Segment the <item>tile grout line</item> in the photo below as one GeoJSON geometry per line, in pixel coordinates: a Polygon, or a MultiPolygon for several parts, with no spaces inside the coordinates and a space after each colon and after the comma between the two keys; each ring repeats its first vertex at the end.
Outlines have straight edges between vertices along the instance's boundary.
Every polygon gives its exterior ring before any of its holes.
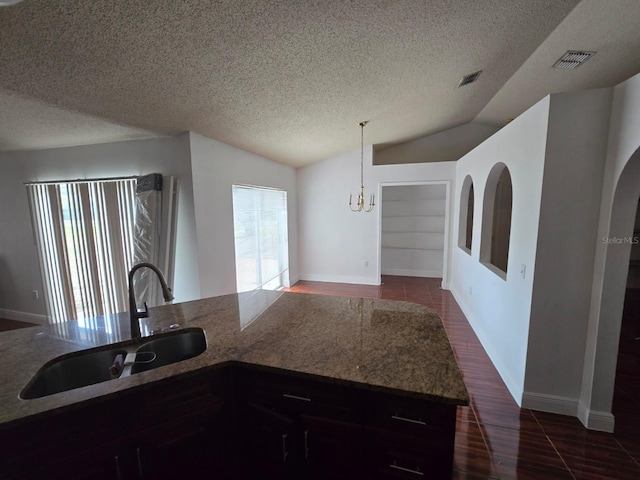
{"type": "Polygon", "coordinates": [[[552,440],[549,436],[544,428],[535,414],[534,410],[529,410],[545,437],[551,445],[558,456],[573,479],[576,480],[576,478],[573,472],[561,454],[556,447],[552,440]]]}
{"type": "Polygon", "coordinates": [[[636,465],[640,466],[640,461],[636,460],[635,456],[630,453],[621,443],[614,435],[613,438],[615,441],[620,447],[620,449],[626,453],[636,465]]]}
{"type": "Polygon", "coordinates": [[[489,447],[484,430],[484,423],[481,423],[476,411],[476,409],[472,401],[472,396],[470,393],[470,402],[469,406],[471,409],[476,420],[477,425],[490,461],[493,471],[501,477],[496,464],[496,460],[494,454],[490,451],[489,447]]]}
{"type": "MultiPolygon", "coordinates": [[[[556,453],[559,457],[567,470],[573,479],[576,480],[576,478],[573,472],[569,467],[565,460],[558,450],[553,442],[549,436],[545,433],[545,437],[549,442],[553,448],[556,453]]],[[[535,419],[535,414],[534,417],[535,419]]]]}

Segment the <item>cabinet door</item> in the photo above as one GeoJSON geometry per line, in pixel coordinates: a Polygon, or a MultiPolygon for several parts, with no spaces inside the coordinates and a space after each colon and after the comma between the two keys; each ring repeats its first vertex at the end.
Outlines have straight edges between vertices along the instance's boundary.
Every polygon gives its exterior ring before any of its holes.
{"type": "Polygon", "coordinates": [[[245,480],[252,480],[296,478],[294,474],[297,468],[299,457],[295,440],[294,420],[290,418],[256,404],[248,403],[238,405],[239,445],[239,458],[241,478],[245,480]]]}
{"type": "Polygon", "coordinates": [[[195,480],[202,479],[229,478],[229,469],[225,456],[225,443],[226,428],[222,427],[225,420],[223,404],[221,403],[185,416],[175,418],[154,427],[136,433],[133,437],[134,447],[134,460],[138,478],[146,480],[157,480],[171,478],[187,478],[195,480]]]}
{"type": "Polygon", "coordinates": [[[126,426],[129,418],[117,403],[104,401],[91,406],[23,423],[16,427],[0,432],[0,479],[83,479],[87,478],[104,479],[117,479],[117,464],[116,460],[126,440],[126,426]]]}
{"type": "Polygon", "coordinates": [[[178,379],[145,391],[131,399],[137,413],[130,430],[133,460],[137,478],[148,480],[171,478],[207,479],[230,478],[228,473],[232,466],[230,451],[234,446],[229,440],[231,425],[231,405],[226,376],[219,374],[207,378],[193,377],[178,379]]]}
{"type": "Polygon", "coordinates": [[[8,480],[33,480],[37,479],[58,480],[120,480],[131,478],[129,466],[130,462],[124,451],[120,451],[121,445],[115,444],[109,445],[105,444],[97,448],[85,450],[75,455],[71,455],[59,461],[38,466],[33,464],[27,469],[5,475],[0,474],[0,478],[8,480]]]}
{"type": "Polygon", "coordinates": [[[324,479],[339,480],[356,480],[361,477],[362,466],[361,461],[361,435],[362,429],[361,425],[313,416],[300,416],[300,439],[302,454],[304,461],[304,478],[320,480],[324,479]]]}

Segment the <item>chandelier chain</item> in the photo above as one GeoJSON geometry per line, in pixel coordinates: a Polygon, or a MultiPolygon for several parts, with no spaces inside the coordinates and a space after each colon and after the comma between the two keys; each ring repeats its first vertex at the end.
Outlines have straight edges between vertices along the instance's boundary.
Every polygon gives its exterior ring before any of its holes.
{"type": "Polygon", "coordinates": [[[363,121],[358,124],[361,129],[361,151],[360,174],[361,182],[360,191],[357,198],[357,202],[354,209],[352,202],[352,195],[350,195],[349,201],[349,205],[350,209],[354,212],[371,212],[375,205],[375,195],[371,195],[369,201],[368,207],[365,207],[365,203],[364,182],[364,176],[363,172],[364,164],[364,126],[369,122],[363,121]]]}
{"type": "Polygon", "coordinates": [[[363,139],[364,127],[366,124],[364,121],[359,124],[361,128],[361,187],[363,187],[363,154],[364,144],[363,139]]]}

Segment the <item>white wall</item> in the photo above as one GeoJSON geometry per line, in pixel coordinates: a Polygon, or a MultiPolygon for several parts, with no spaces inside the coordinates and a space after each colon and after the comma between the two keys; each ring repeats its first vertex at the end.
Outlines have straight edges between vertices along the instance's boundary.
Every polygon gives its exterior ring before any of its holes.
{"type": "Polygon", "coordinates": [[[520,404],[524,387],[529,323],[536,253],[549,106],[548,96],[458,161],[456,174],[459,181],[455,189],[454,231],[458,229],[461,189],[464,178],[469,174],[473,181],[475,201],[472,250],[470,255],[452,241],[453,261],[451,290],[475,332],[515,400],[520,404]],[[498,162],[504,163],[510,171],[513,189],[512,218],[508,268],[505,280],[479,261],[484,189],[491,169],[498,162]],[[522,264],[526,269],[524,277],[520,274],[522,264]]]}
{"type": "Polygon", "coordinates": [[[640,113],[640,73],[618,85],[614,89],[610,121],[606,160],[595,254],[595,261],[592,290],[579,411],[580,420],[591,428],[613,430],[613,420],[611,409],[626,278],[630,248],[629,244],[609,244],[601,240],[608,238],[622,238],[633,235],[633,219],[640,192],[640,113]]]}
{"type": "Polygon", "coordinates": [[[498,127],[477,123],[467,123],[408,142],[392,146],[375,153],[374,165],[399,164],[410,163],[456,161],[492,135],[497,131],[498,127]]]}
{"type": "Polygon", "coordinates": [[[283,189],[287,191],[289,242],[289,277],[292,284],[298,280],[298,260],[296,171],[292,168],[194,133],[189,133],[194,193],[200,287],[203,297],[214,296],[236,292],[235,252],[234,239],[232,192],[232,184],[243,184],[283,189]]]}
{"type": "MultiPolygon", "coordinates": [[[[376,285],[380,283],[381,266],[380,262],[381,210],[378,204],[371,213],[354,213],[348,209],[349,194],[353,194],[355,202],[360,187],[360,149],[340,155],[297,169],[300,278],[305,280],[376,285]]],[[[455,183],[455,162],[441,162],[416,164],[372,166],[372,146],[365,146],[364,159],[364,182],[366,195],[375,194],[379,204],[383,185],[402,185],[433,181],[441,181],[450,186],[455,183]]],[[[446,227],[446,242],[449,238],[451,226],[446,227]]],[[[447,204],[447,216],[450,211],[450,199],[447,204]]],[[[445,258],[445,271],[449,262],[445,258]]]]}
{"type": "Polygon", "coordinates": [[[612,89],[598,89],[551,95],[540,215],[537,246],[523,407],[576,415],[580,394],[593,271],[593,262],[597,240],[597,231],[612,94],[612,89]]]}
{"type": "Polygon", "coordinates": [[[191,191],[191,173],[189,165],[188,137],[183,135],[176,137],[169,137],[44,150],[0,153],[0,203],[3,207],[0,212],[0,310],[4,317],[43,322],[46,311],[42,295],[36,301],[31,291],[36,289],[43,293],[36,249],[33,240],[26,191],[23,183],[28,182],[138,175],[157,172],[179,177],[178,219],[176,245],[176,270],[174,276],[174,293],[178,301],[198,298],[197,267],[195,256],[195,238],[193,234],[193,197],[191,191]]]}

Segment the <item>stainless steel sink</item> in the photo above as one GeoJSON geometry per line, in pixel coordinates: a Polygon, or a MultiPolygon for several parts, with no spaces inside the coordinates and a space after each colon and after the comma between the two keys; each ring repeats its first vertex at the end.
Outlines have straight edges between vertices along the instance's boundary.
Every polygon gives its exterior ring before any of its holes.
{"type": "Polygon", "coordinates": [[[40,369],[20,393],[21,399],[34,399],[122,377],[167,365],[198,356],[207,349],[206,336],[201,328],[191,328],[145,338],[134,344],[125,342],[64,355],[49,362],[40,369]],[[112,375],[110,368],[119,354],[123,359],[135,352],[135,361],[131,364],[125,364],[121,372],[116,376],[112,375]]]}

